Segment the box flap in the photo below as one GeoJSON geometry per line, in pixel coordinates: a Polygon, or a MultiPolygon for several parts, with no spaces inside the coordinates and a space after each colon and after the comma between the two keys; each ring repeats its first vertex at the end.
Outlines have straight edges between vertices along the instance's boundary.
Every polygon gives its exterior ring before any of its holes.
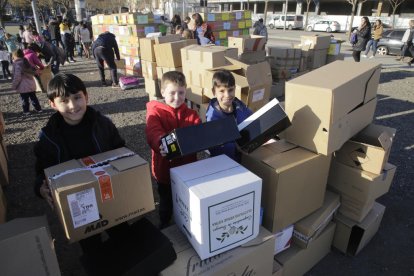
{"type": "Polygon", "coordinates": [[[360,132],[349,140],[353,141],[363,143],[376,146],[381,147],[385,150],[388,150],[391,146],[396,133],[396,129],[379,125],[371,124],[360,132]]]}
{"type": "Polygon", "coordinates": [[[130,169],[134,167],[137,167],[147,163],[147,161],[135,154],[135,155],[119,159],[116,160],[109,163],[118,171],[124,171],[130,169]]]}
{"type": "Polygon", "coordinates": [[[178,34],[169,34],[169,35],[157,37],[154,37],[154,39],[156,44],[160,44],[170,42],[177,41],[181,40],[181,36],[178,34]]]}

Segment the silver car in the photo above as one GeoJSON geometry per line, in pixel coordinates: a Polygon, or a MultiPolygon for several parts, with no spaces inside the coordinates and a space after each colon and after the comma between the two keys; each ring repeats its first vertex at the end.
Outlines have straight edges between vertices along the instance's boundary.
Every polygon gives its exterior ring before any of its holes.
{"type": "Polygon", "coordinates": [[[322,21],[317,21],[316,23],[308,25],[306,28],[307,31],[319,31],[331,33],[332,32],[339,32],[340,30],[340,24],[336,21],[320,20],[322,21]]]}

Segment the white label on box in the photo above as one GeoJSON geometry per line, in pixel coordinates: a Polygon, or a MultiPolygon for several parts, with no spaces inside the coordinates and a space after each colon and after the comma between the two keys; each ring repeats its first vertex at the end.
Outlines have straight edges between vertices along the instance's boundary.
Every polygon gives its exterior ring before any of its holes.
{"type": "Polygon", "coordinates": [[[208,211],[209,229],[209,242],[210,254],[221,249],[252,236],[253,234],[255,192],[251,192],[215,205],[209,206],[208,211]]]}
{"type": "Polygon", "coordinates": [[[263,87],[262,89],[261,89],[254,91],[253,90],[252,97],[252,103],[262,100],[264,98],[265,90],[263,87]]]}
{"type": "Polygon", "coordinates": [[[67,198],[74,228],[77,228],[95,221],[99,220],[99,213],[94,188],[89,188],[76,193],[71,194],[67,195],[67,198]]]}
{"type": "Polygon", "coordinates": [[[238,20],[242,19],[242,12],[236,12],[235,16],[236,20],[238,20]]]}

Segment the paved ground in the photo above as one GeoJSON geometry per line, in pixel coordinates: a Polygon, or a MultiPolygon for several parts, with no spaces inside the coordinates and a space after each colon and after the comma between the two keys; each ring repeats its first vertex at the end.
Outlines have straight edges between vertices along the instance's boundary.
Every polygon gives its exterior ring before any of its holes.
{"type": "MultiPolygon", "coordinates": [[[[363,59],[362,62],[381,62],[383,68],[378,93],[379,99],[375,116],[376,123],[396,128],[397,134],[389,161],[398,167],[393,184],[389,193],[380,198],[379,202],[387,207],[381,226],[376,236],[357,257],[348,257],[334,250],[310,271],[308,275],[414,275],[414,221],[413,208],[414,190],[413,181],[414,177],[413,156],[414,144],[413,140],[414,102],[414,69],[395,61],[393,57],[379,57],[375,59],[363,59]]],[[[37,133],[52,113],[43,94],[38,94],[46,111],[41,114],[33,114],[27,118],[22,118],[18,95],[11,91],[9,82],[0,80],[0,108],[4,113],[7,125],[5,139],[8,145],[10,185],[4,189],[8,200],[8,219],[46,214],[51,228],[52,234],[56,241],[56,250],[63,275],[85,275],[78,259],[80,250],[77,244],[67,244],[62,229],[55,215],[44,202],[33,195],[33,164],[32,147],[37,138],[37,133]]],[[[95,65],[90,61],[81,60],[74,64],[64,65],[62,71],[75,73],[85,81],[90,97],[90,104],[111,118],[120,130],[121,135],[125,138],[130,148],[149,160],[149,149],[144,139],[145,107],[148,98],[142,88],[122,92],[118,90],[100,87],[95,65]]],[[[301,31],[275,31],[271,30],[269,44],[280,45],[297,41],[301,31]]],[[[149,218],[156,224],[156,217],[152,214],[149,218]]],[[[350,51],[345,51],[346,59],[350,58],[350,51]]]]}

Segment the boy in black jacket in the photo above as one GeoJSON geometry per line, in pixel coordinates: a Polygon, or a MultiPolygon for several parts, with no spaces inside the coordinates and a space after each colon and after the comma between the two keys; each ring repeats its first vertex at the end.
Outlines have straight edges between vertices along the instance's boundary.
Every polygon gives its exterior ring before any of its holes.
{"type": "MultiPolygon", "coordinates": [[[[126,144],[120,136],[117,129],[110,119],[106,117],[91,107],[87,106],[88,96],[84,83],[76,75],[59,73],[49,82],[47,94],[51,107],[58,112],[51,116],[47,124],[40,132],[39,139],[34,148],[36,159],[36,174],[35,193],[46,200],[53,210],[54,207],[53,200],[47,184],[45,180],[44,169],[57,164],[73,159],[77,159],[122,147],[126,144]]],[[[80,241],[80,245],[85,253],[94,249],[100,241],[100,234],[96,235],[80,241]]],[[[108,229],[108,234],[117,232],[126,227],[126,223],[108,229]]]]}

